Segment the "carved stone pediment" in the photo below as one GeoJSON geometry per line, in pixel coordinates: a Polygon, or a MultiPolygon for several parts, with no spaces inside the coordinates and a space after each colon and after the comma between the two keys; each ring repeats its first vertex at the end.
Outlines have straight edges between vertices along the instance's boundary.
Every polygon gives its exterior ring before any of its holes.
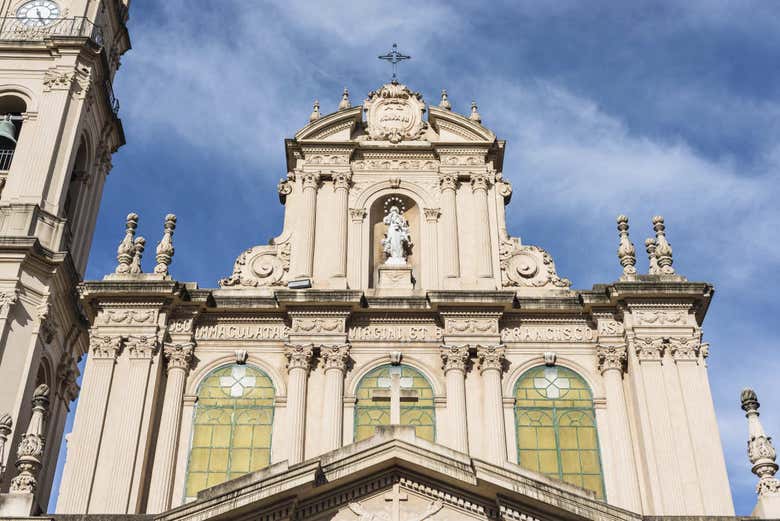
{"type": "Polygon", "coordinates": [[[370,93],[368,98],[364,103],[364,110],[366,111],[367,131],[370,140],[379,141],[389,141],[393,143],[398,143],[404,140],[418,140],[428,124],[422,119],[425,111],[425,105],[420,94],[412,91],[404,85],[397,83],[389,83],[370,93]]]}

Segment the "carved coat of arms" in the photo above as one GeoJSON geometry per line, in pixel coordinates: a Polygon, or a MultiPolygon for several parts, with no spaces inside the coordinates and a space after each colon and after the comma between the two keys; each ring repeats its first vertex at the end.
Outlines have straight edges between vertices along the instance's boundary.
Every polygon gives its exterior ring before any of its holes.
{"type": "Polygon", "coordinates": [[[419,139],[426,127],[426,122],[422,120],[425,109],[425,105],[420,94],[409,90],[407,86],[397,83],[384,84],[380,89],[370,92],[368,99],[364,103],[364,109],[367,113],[367,131],[369,139],[377,141],[386,140],[392,143],[398,143],[404,140],[412,140],[419,139]]]}

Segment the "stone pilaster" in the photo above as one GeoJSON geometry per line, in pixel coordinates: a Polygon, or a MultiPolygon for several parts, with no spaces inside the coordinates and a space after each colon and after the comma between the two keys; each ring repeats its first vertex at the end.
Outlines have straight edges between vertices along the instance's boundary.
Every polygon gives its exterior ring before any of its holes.
{"type": "Polygon", "coordinates": [[[459,250],[458,225],[456,199],[457,177],[455,174],[447,173],[441,173],[439,179],[440,183],[443,225],[443,274],[445,278],[456,278],[460,276],[459,250]]]}
{"type": "Polygon", "coordinates": [[[126,392],[127,399],[124,411],[124,423],[112,451],[114,456],[112,492],[106,499],[106,513],[118,514],[135,513],[134,507],[129,504],[131,493],[140,434],[145,406],[151,363],[158,350],[158,342],[154,336],[131,336],[127,339],[126,346],[129,363],[129,388],[126,392]]]}
{"type": "Polygon", "coordinates": [[[611,443],[610,451],[615,455],[610,459],[615,463],[612,471],[615,475],[608,482],[615,483],[614,490],[608,492],[611,503],[634,512],[641,512],[642,508],[637,469],[633,449],[633,442],[628,421],[628,412],[623,385],[623,374],[626,366],[627,356],[627,350],[625,345],[598,345],[597,349],[598,367],[603,377],[607,402],[608,430],[611,443]]]}
{"type": "Polygon", "coordinates": [[[334,217],[335,238],[334,242],[336,254],[335,271],[334,276],[341,278],[346,277],[347,271],[347,258],[348,216],[348,199],[349,189],[351,182],[351,174],[347,172],[332,173],[333,181],[333,186],[336,199],[336,211],[334,217]]]}
{"type": "Polygon", "coordinates": [[[56,513],[81,514],[87,512],[92,491],[96,466],[111,388],[116,360],[122,345],[122,339],[118,336],[99,336],[93,334],[90,339],[90,355],[87,361],[82,387],[82,395],[76,412],[73,431],[65,466],[63,472],[62,484],[56,509],[56,513]],[[96,433],[98,439],[94,440],[96,433]]]}
{"type": "Polygon", "coordinates": [[[441,349],[441,354],[446,381],[446,387],[451,428],[451,438],[452,448],[460,452],[469,453],[468,430],[465,382],[466,367],[469,359],[469,345],[443,345],[441,349]]]}
{"type": "Polygon", "coordinates": [[[490,440],[487,455],[489,461],[497,465],[503,465],[507,460],[506,428],[504,421],[502,379],[505,350],[504,345],[477,345],[477,356],[479,360],[479,368],[483,381],[483,387],[485,399],[484,420],[484,427],[487,433],[485,439],[490,440]]]}
{"type": "Polygon", "coordinates": [[[367,214],[367,210],[363,208],[349,208],[349,214],[351,225],[350,232],[348,236],[349,250],[352,254],[348,257],[348,284],[350,288],[360,288],[363,278],[363,270],[366,269],[363,265],[362,258],[363,244],[362,229],[365,218],[367,214]]]}
{"type": "Polygon", "coordinates": [[[287,410],[289,425],[289,455],[288,460],[291,465],[302,462],[305,456],[305,426],[308,378],[313,351],[313,345],[296,345],[288,344],[285,348],[285,354],[288,360],[288,391],[287,410]]]}
{"type": "Polygon", "coordinates": [[[167,380],[165,389],[163,407],[158,432],[156,449],[146,512],[151,513],[160,513],[170,508],[171,504],[175,466],[181,420],[185,382],[190,368],[194,347],[192,343],[183,344],[165,344],[163,351],[167,364],[167,380]]]}
{"type": "Polygon", "coordinates": [[[315,236],[317,194],[320,181],[320,174],[311,172],[302,172],[298,174],[301,178],[302,192],[301,204],[302,216],[293,238],[294,242],[293,258],[295,259],[295,265],[292,271],[294,278],[311,278],[313,273],[313,267],[315,236]]]}
{"type": "Polygon", "coordinates": [[[492,263],[492,254],[488,200],[487,194],[490,182],[489,176],[484,173],[471,174],[471,184],[474,200],[476,217],[475,222],[476,227],[475,234],[477,238],[476,250],[477,266],[477,276],[481,278],[490,278],[493,276],[492,263]]]}
{"type": "Polygon", "coordinates": [[[344,378],[349,357],[349,344],[334,344],[332,345],[322,345],[320,349],[320,356],[324,367],[325,379],[325,391],[323,411],[324,433],[325,440],[323,446],[327,450],[334,450],[340,448],[343,443],[344,378]]]}
{"type": "Polygon", "coordinates": [[[440,287],[438,267],[439,250],[437,229],[440,215],[441,213],[439,208],[424,208],[423,210],[426,223],[424,235],[426,243],[426,248],[429,253],[431,260],[423,263],[423,282],[425,288],[436,289],[440,287]]]}

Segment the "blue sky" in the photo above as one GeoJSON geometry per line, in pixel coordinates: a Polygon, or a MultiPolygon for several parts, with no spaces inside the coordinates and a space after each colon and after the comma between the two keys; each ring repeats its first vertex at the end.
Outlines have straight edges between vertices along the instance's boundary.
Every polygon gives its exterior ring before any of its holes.
{"type": "MultiPolygon", "coordinates": [[[[615,216],[625,212],[631,219],[633,241],[639,246],[651,232],[651,215],[664,214],[678,272],[692,279],[715,283],[716,295],[703,329],[711,346],[710,377],[738,515],[749,513],[755,501],[753,476],[745,453],[746,425],[739,403],[739,391],[750,384],[759,393],[766,430],[780,436],[780,396],[775,387],[780,365],[773,336],[778,294],[780,163],[780,20],[777,3],[764,1],[608,2],[599,1],[425,2],[326,2],[235,0],[133,0],[130,27],[133,48],[125,57],[115,85],[128,143],[116,156],[104,195],[87,276],[98,279],[111,270],[128,211],[141,214],[139,230],[152,245],[158,242],[166,212],[179,215],[173,276],[208,288],[230,273],[236,255],[253,244],[263,244],[280,231],[283,207],[279,206],[275,182],[285,174],[283,141],[306,123],[313,99],[319,99],[324,113],[333,112],[346,85],[355,104],[389,77],[389,66],[375,58],[394,42],[414,59],[400,65],[400,78],[434,104],[445,87],[455,110],[465,114],[474,98],[486,125],[508,142],[504,173],[513,183],[514,195],[508,214],[510,233],[552,252],[559,272],[581,289],[619,277],[615,216]]],[[[144,264],[149,271],[153,267],[152,247],[144,264]]]]}

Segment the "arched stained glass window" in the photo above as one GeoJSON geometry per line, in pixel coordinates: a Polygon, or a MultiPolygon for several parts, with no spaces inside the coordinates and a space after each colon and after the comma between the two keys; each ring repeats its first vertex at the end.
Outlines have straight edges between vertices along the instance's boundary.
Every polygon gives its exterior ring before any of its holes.
{"type": "Polygon", "coordinates": [[[385,365],[374,369],[365,375],[359,383],[356,394],[357,401],[355,415],[355,442],[372,436],[376,426],[396,424],[415,426],[417,437],[433,442],[435,438],[435,425],[434,394],[431,385],[422,373],[407,365],[385,365]]]}
{"type": "Polygon", "coordinates": [[[515,388],[515,410],[519,464],[523,467],[595,492],[599,498],[605,498],[596,423],[591,390],[582,377],[567,368],[556,366],[541,366],[529,370],[520,377],[515,388]]]}
{"type": "Polygon", "coordinates": [[[270,454],[275,392],[270,378],[260,369],[247,365],[234,364],[217,369],[207,376],[198,389],[185,491],[186,498],[195,498],[199,491],[264,467],[270,463],[270,454]]]}

